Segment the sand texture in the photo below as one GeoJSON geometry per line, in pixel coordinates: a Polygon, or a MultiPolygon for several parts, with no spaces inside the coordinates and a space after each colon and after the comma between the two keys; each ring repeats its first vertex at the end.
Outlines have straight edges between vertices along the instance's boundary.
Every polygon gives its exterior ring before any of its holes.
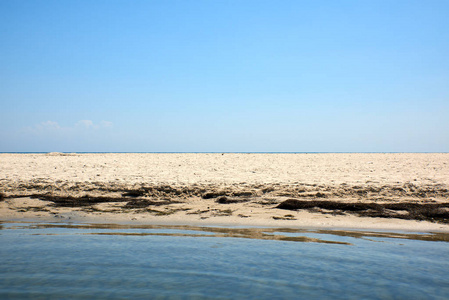
{"type": "Polygon", "coordinates": [[[0,202],[0,220],[35,219],[95,222],[125,222],[189,224],[212,224],[274,226],[341,227],[449,231],[449,154],[412,154],[408,153],[390,154],[245,154],[225,153],[203,154],[70,154],[51,153],[47,154],[0,154],[0,188],[3,198],[0,202]]]}

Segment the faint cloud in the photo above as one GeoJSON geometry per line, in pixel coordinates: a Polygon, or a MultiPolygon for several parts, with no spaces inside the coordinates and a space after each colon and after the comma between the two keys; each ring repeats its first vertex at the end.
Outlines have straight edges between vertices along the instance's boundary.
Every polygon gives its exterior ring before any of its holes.
{"type": "Polygon", "coordinates": [[[35,128],[39,130],[57,130],[61,128],[59,124],[57,122],[48,120],[50,121],[41,122],[41,123],[36,125],[35,128]]]}
{"type": "Polygon", "coordinates": [[[82,120],[78,121],[75,125],[75,127],[79,127],[87,129],[95,127],[94,126],[94,125],[93,121],[89,120],[82,120]]]}
{"type": "Polygon", "coordinates": [[[105,128],[109,128],[113,127],[113,123],[109,121],[101,121],[100,126],[101,124],[101,127],[105,128]]]}
{"type": "Polygon", "coordinates": [[[94,130],[107,129],[113,127],[113,123],[109,121],[102,121],[96,124],[91,120],[81,120],[77,122],[72,126],[68,126],[66,127],[59,125],[59,123],[55,121],[47,120],[49,121],[42,122],[33,126],[27,127],[23,129],[27,132],[30,132],[35,134],[39,134],[48,132],[57,133],[69,133],[82,132],[94,130]]]}
{"type": "Polygon", "coordinates": [[[105,128],[111,128],[113,125],[113,123],[109,121],[102,121],[98,124],[96,124],[91,120],[79,120],[75,125],[75,127],[79,128],[88,129],[96,129],[94,130],[105,128]]]}

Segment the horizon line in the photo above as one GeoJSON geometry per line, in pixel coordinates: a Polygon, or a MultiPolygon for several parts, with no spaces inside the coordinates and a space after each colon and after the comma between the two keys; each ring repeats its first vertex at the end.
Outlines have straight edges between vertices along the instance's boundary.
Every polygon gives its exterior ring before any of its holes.
{"type": "Polygon", "coordinates": [[[48,154],[52,153],[71,154],[358,154],[356,153],[365,154],[398,154],[402,153],[419,154],[448,154],[449,152],[433,151],[409,151],[411,152],[403,151],[385,151],[381,152],[377,151],[370,152],[370,151],[355,152],[351,151],[332,151],[328,152],[324,151],[222,151],[189,151],[185,152],[181,151],[162,151],[142,152],[114,151],[110,152],[98,151],[62,151],[64,152],[56,151],[15,151],[17,152],[9,151],[4,152],[0,152],[0,154],[48,154]]]}

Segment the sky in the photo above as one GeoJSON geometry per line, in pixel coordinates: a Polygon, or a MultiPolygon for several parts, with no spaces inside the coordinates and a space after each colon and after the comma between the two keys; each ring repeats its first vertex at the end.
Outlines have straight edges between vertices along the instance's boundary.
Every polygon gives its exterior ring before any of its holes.
{"type": "Polygon", "coordinates": [[[449,152],[449,1],[356,0],[292,0],[178,0],[0,0],[0,152],[346,152],[449,152]]]}

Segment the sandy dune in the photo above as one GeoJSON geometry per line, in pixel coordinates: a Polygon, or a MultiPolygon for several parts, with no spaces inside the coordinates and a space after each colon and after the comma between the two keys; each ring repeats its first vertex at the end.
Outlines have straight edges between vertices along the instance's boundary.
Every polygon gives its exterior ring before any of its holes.
{"type": "Polygon", "coordinates": [[[345,227],[449,231],[449,154],[234,154],[67,154],[52,153],[48,154],[0,154],[0,190],[5,197],[0,203],[0,220],[32,218],[102,222],[187,223],[274,226],[345,227]],[[293,206],[279,205],[288,200],[293,206]]]}

